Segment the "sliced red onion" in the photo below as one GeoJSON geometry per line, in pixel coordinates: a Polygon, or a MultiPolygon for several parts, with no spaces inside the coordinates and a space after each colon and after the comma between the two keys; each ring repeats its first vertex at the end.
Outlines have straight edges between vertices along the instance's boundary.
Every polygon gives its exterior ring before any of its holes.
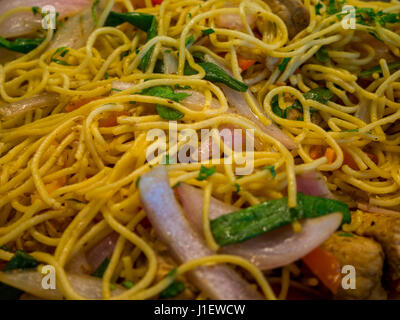
{"type": "MultiPolygon", "coordinates": [[[[215,25],[220,28],[225,28],[233,30],[244,31],[244,25],[241,18],[240,14],[236,13],[223,13],[225,14],[220,14],[215,17],[215,25]]],[[[247,12],[246,17],[247,22],[252,30],[255,27],[257,19],[257,15],[253,13],[248,13],[247,12]]],[[[225,3],[224,7],[228,8],[232,8],[237,7],[230,3],[225,3]]]]}
{"type": "MultiPolygon", "coordinates": [[[[0,282],[1,282],[29,293],[40,298],[52,300],[61,300],[63,297],[58,289],[44,289],[42,286],[43,275],[36,271],[32,270],[25,270],[23,271],[0,272],[0,282]]],[[[86,298],[95,300],[102,299],[102,280],[91,276],[72,274],[66,274],[72,286],[77,293],[86,298]]],[[[127,290],[116,284],[116,288],[112,292],[113,296],[120,294],[127,290]]]]}
{"type": "Polygon", "coordinates": [[[89,274],[92,269],[90,265],[87,260],[85,253],[83,251],[79,251],[67,264],[65,268],[68,272],[75,274],[89,274]]]}
{"type": "Polygon", "coordinates": [[[316,196],[332,199],[335,198],[329,189],[324,177],[320,172],[314,170],[312,171],[305,172],[296,176],[297,190],[299,192],[301,192],[307,195],[316,196]]]}
{"type": "MultiPolygon", "coordinates": [[[[92,16],[91,9],[89,8],[73,16],[65,22],[58,32],[55,35],[53,39],[50,43],[49,50],[54,49],[61,47],[66,47],[76,49],[84,47],[89,36],[94,29],[95,25],[92,16]]],[[[97,7],[99,6],[96,6],[95,11],[97,7]]]]}
{"type": "Polygon", "coordinates": [[[165,52],[163,56],[164,66],[164,73],[167,74],[177,74],[178,70],[178,62],[175,56],[171,53],[165,52]]]}
{"type": "MultiPolygon", "coordinates": [[[[190,95],[188,96],[179,103],[183,104],[186,107],[192,110],[196,111],[200,111],[204,108],[205,104],[205,98],[204,94],[201,93],[196,91],[190,90],[175,90],[176,93],[185,93],[190,95]]],[[[210,107],[215,109],[220,107],[219,101],[213,98],[212,98],[211,102],[210,107]]]]}
{"type": "MultiPolygon", "coordinates": [[[[294,149],[297,147],[294,141],[279,129],[275,124],[271,124],[267,126],[264,125],[252,111],[243,94],[228,87],[224,85],[221,85],[222,90],[223,90],[230,105],[234,107],[238,113],[245,117],[250,119],[257,124],[258,127],[267,134],[279,141],[286,147],[290,150],[294,149]]],[[[258,104],[256,100],[249,91],[248,92],[256,105],[258,104]]]]}
{"type": "Polygon", "coordinates": [[[88,262],[94,271],[96,270],[106,258],[110,258],[114,250],[117,241],[119,236],[117,233],[113,232],[98,243],[94,246],[86,253],[86,257],[88,262]]]}
{"type": "Polygon", "coordinates": [[[222,252],[226,253],[239,255],[246,258],[257,266],[262,270],[269,270],[286,265],[298,260],[316,248],[326,240],[337,230],[342,220],[342,213],[334,213],[320,217],[311,219],[305,219],[300,222],[302,228],[300,232],[295,232],[290,224],[264,234],[241,243],[230,245],[222,248],[222,252]]]}
{"type": "MultiPolygon", "coordinates": [[[[202,219],[203,197],[204,195],[202,190],[198,188],[189,185],[185,183],[181,183],[176,189],[180,201],[189,220],[193,226],[200,235],[203,232],[202,219]]],[[[223,202],[211,197],[209,215],[209,219],[215,219],[225,214],[236,211],[240,209],[234,206],[228,205],[223,202]]]]}
{"type": "Polygon", "coordinates": [[[134,87],[134,83],[129,82],[117,81],[113,81],[112,84],[112,88],[115,89],[123,91],[132,87],[133,85],[134,87]]]}
{"type": "MultiPolygon", "coordinates": [[[[211,255],[215,253],[207,247],[204,242],[191,227],[175,197],[170,185],[166,169],[162,166],[158,166],[141,177],[139,185],[141,202],[159,238],[167,244],[172,254],[180,264],[194,259],[211,255]]],[[[237,300],[262,299],[261,295],[236,273],[229,267],[225,265],[217,265],[206,267],[199,267],[189,272],[189,276],[195,285],[206,293],[211,299],[226,300],[237,300]]]]}
{"type": "MultiPolygon", "coordinates": [[[[262,270],[268,270],[283,266],[293,262],[299,259],[317,247],[327,239],[340,225],[342,218],[341,213],[334,213],[322,217],[300,221],[302,227],[302,231],[298,233],[294,232],[291,225],[285,226],[240,243],[223,247],[220,252],[224,253],[239,255],[248,259],[262,270]]],[[[203,230],[202,219],[203,197],[203,191],[197,188],[182,183],[177,188],[178,195],[184,209],[186,216],[198,233],[202,234],[203,230]]],[[[222,215],[233,212],[238,210],[238,208],[228,205],[214,198],[211,198],[210,207],[210,219],[214,219],[222,215]]]]}
{"type": "MultiPolygon", "coordinates": [[[[61,0],[14,0],[12,1],[0,1],[0,12],[4,13],[14,8],[21,7],[32,7],[36,6],[40,8],[50,5],[54,7],[60,18],[63,18],[71,15],[91,5],[92,0],[67,0],[69,1],[61,0]]],[[[40,13],[36,15],[31,12],[20,12],[8,18],[0,24],[0,36],[7,38],[19,37],[34,32],[42,27],[41,22],[41,17],[40,13]]]]}
{"type": "Polygon", "coordinates": [[[30,98],[23,99],[19,101],[0,107],[0,116],[6,118],[10,118],[19,115],[28,111],[33,110],[38,108],[56,106],[59,102],[59,95],[55,93],[44,93],[37,95],[30,98]]]}

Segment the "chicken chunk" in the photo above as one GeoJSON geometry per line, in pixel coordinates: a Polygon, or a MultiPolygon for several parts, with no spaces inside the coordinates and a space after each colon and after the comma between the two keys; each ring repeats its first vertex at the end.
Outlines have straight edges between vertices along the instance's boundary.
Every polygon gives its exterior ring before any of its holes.
{"type": "Polygon", "coordinates": [[[308,11],[304,5],[301,0],[264,0],[270,7],[273,13],[274,13],[280,17],[286,25],[288,30],[289,38],[293,38],[295,35],[308,26],[310,16],[308,11]]]}
{"type": "MultiPolygon", "coordinates": [[[[289,38],[293,38],[297,33],[306,28],[309,22],[309,13],[301,1],[302,0],[264,0],[272,10],[272,12],[280,17],[286,25],[288,30],[289,38]]],[[[227,14],[222,14],[216,17],[215,22],[217,27],[232,29],[233,30],[244,31],[244,26],[239,14],[225,13],[227,14]]],[[[247,21],[251,28],[254,28],[257,17],[254,13],[249,13],[247,16],[247,21]]],[[[229,8],[234,7],[232,3],[226,3],[225,7],[229,8]]]]}
{"type": "Polygon", "coordinates": [[[342,236],[340,232],[332,235],[321,247],[335,255],[341,266],[350,265],[354,267],[356,272],[356,289],[344,289],[341,285],[335,297],[337,299],[386,299],[387,295],[381,284],[381,279],[383,271],[384,255],[382,248],[380,244],[371,239],[355,235],[350,237],[346,236],[342,236]]]}
{"type": "Polygon", "coordinates": [[[361,223],[355,231],[355,233],[361,236],[366,236],[371,237],[381,244],[386,256],[389,268],[388,272],[389,280],[392,281],[396,281],[400,279],[400,213],[377,213],[363,212],[362,216],[361,223]]]}

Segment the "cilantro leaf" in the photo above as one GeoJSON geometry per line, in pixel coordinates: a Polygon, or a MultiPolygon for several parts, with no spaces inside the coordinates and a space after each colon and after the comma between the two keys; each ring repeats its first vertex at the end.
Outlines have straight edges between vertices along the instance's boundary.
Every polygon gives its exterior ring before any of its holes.
{"type": "Polygon", "coordinates": [[[100,278],[102,278],[109,264],[110,260],[107,256],[100,265],[92,274],[92,276],[100,278]]]}
{"type": "Polygon", "coordinates": [[[329,60],[329,56],[328,51],[325,46],[321,46],[321,47],[315,54],[316,59],[321,62],[327,62],[329,60]]]}
{"type": "Polygon", "coordinates": [[[178,120],[184,117],[184,114],[181,112],[175,109],[161,105],[157,104],[156,106],[156,110],[159,116],[164,119],[167,120],[178,120]]]}
{"type": "Polygon", "coordinates": [[[216,172],[216,168],[215,166],[208,168],[202,165],[200,169],[199,175],[196,179],[199,181],[203,181],[205,180],[216,172]]]}
{"type": "Polygon", "coordinates": [[[291,59],[292,58],[287,57],[286,58],[285,57],[279,65],[278,64],[278,69],[282,72],[284,71],[287,65],[291,59]]]}
{"type": "Polygon", "coordinates": [[[272,177],[275,178],[276,176],[276,174],[275,167],[272,165],[268,166],[266,166],[262,169],[266,170],[270,170],[268,171],[270,172],[272,177]]]}
{"type": "Polygon", "coordinates": [[[174,281],[174,282],[161,292],[159,296],[162,299],[170,298],[174,297],[178,295],[185,290],[185,288],[184,284],[180,281],[174,281]]]}
{"type": "Polygon", "coordinates": [[[21,250],[17,250],[14,255],[3,269],[2,271],[6,271],[18,269],[25,269],[34,268],[38,266],[39,264],[34,258],[25,252],[21,250]]]}
{"type": "Polygon", "coordinates": [[[211,28],[207,29],[202,30],[203,35],[209,35],[215,33],[215,30],[211,28]]]}
{"type": "Polygon", "coordinates": [[[156,87],[152,87],[142,90],[139,94],[150,96],[154,96],[158,97],[172,100],[176,102],[178,102],[184,99],[189,96],[190,96],[190,94],[182,92],[175,93],[172,87],[166,86],[154,86],[156,87]]]}

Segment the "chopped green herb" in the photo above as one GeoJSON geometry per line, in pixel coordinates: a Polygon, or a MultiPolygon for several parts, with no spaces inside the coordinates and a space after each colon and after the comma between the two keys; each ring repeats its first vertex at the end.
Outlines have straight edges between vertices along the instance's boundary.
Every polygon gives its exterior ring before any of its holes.
{"type": "Polygon", "coordinates": [[[40,7],[36,6],[33,6],[32,9],[33,14],[35,15],[41,12],[41,11],[40,7]]]}
{"type": "Polygon", "coordinates": [[[275,178],[276,176],[276,174],[275,167],[272,165],[268,166],[265,166],[264,168],[265,170],[269,170],[269,173],[270,171],[272,177],[275,178]]]}
{"type": "Polygon", "coordinates": [[[334,95],[330,90],[324,87],[316,87],[318,88],[314,88],[308,91],[304,94],[305,99],[310,99],[318,102],[322,104],[326,104],[334,95]]]}
{"type": "Polygon", "coordinates": [[[109,26],[114,27],[119,25],[125,22],[127,22],[136,27],[146,32],[148,32],[153,24],[153,20],[156,18],[152,15],[144,13],[133,12],[121,13],[111,11],[105,22],[105,26],[109,26]]]}
{"type": "Polygon", "coordinates": [[[148,96],[154,96],[171,100],[178,102],[184,99],[189,96],[191,95],[187,93],[179,92],[175,93],[173,89],[171,87],[167,86],[154,86],[156,87],[152,87],[142,90],[140,94],[148,96]]]}
{"type": "MultiPolygon", "coordinates": [[[[244,92],[248,90],[248,86],[245,84],[232,77],[228,74],[222,69],[218,66],[210,62],[200,62],[199,64],[204,70],[206,74],[204,79],[210,81],[214,83],[222,83],[233,89],[237,91],[244,92]]],[[[184,71],[185,75],[191,75],[196,74],[196,71],[191,68],[188,64],[185,64],[185,69],[184,71]]]]}
{"type": "Polygon", "coordinates": [[[13,51],[21,53],[27,53],[35,49],[36,48],[43,42],[44,38],[30,39],[18,38],[12,41],[10,41],[2,37],[0,37],[0,47],[2,47],[11,51],[13,51]]]}
{"type": "Polygon", "coordinates": [[[193,35],[190,35],[186,40],[185,45],[186,47],[190,47],[195,41],[195,39],[193,35]]]}
{"type": "Polygon", "coordinates": [[[153,72],[156,73],[163,74],[164,72],[164,64],[163,60],[159,59],[157,59],[153,72]]]}
{"type": "Polygon", "coordinates": [[[21,250],[17,250],[14,255],[3,269],[2,271],[6,271],[18,269],[23,269],[36,268],[39,264],[34,258],[25,252],[21,250]]]}
{"type": "Polygon", "coordinates": [[[137,179],[135,184],[137,188],[138,188],[140,181],[141,177],[140,175],[137,179]]]}
{"type": "Polygon", "coordinates": [[[345,232],[341,232],[343,233],[339,233],[338,236],[343,237],[353,237],[355,236],[351,233],[345,232]]]}
{"type": "MultiPolygon", "coordinates": [[[[147,70],[148,65],[151,59],[151,57],[155,47],[155,45],[149,49],[143,57],[138,67],[139,69],[143,71],[147,70]]],[[[155,17],[153,17],[151,25],[147,32],[147,35],[146,42],[150,41],[153,38],[157,36],[158,32],[158,26],[157,21],[155,17]]]]}
{"type": "Polygon", "coordinates": [[[70,65],[65,61],[57,59],[51,59],[51,62],[53,62],[61,65],[68,66],[70,65]]]}
{"type": "Polygon", "coordinates": [[[339,212],[343,214],[342,223],[349,223],[351,219],[350,211],[346,203],[339,201],[320,197],[310,196],[299,193],[297,195],[297,207],[289,209],[287,197],[264,202],[254,206],[224,215],[212,220],[210,224],[212,232],[217,243],[222,246],[241,242],[280,227],[305,218],[315,218],[335,212],[339,212]]]}
{"type": "Polygon", "coordinates": [[[177,183],[172,186],[172,189],[174,189],[178,187],[181,183],[179,180],[177,183]]]}
{"type": "Polygon", "coordinates": [[[110,79],[109,78],[109,74],[106,72],[105,71],[104,78],[106,80],[110,79]]]}
{"type": "Polygon", "coordinates": [[[342,132],[358,132],[359,130],[357,127],[356,129],[351,129],[345,130],[342,132]]]}
{"type": "Polygon", "coordinates": [[[322,2],[318,2],[315,6],[315,11],[316,15],[321,15],[320,10],[323,6],[321,3],[322,2]]]}
{"type": "Polygon", "coordinates": [[[100,278],[102,278],[109,264],[110,260],[107,256],[99,266],[92,274],[92,276],[100,278]]]}
{"type": "Polygon", "coordinates": [[[175,297],[185,290],[185,288],[184,284],[180,281],[174,281],[174,282],[161,292],[159,296],[161,299],[165,299],[175,297]]]}
{"type": "Polygon", "coordinates": [[[123,91],[121,89],[113,88],[112,87],[110,91],[113,92],[114,91],[119,92],[123,91]]]}
{"type": "Polygon", "coordinates": [[[126,288],[129,289],[133,288],[134,284],[132,281],[127,280],[123,282],[122,281],[122,285],[126,288]]]}
{"type": "Polygon", "coordinates": [[[50,59],[50,62],[54,62],[58,64],[67,66],[69,65],[66,61],[60,60],[54,57],[58,56],[61,57],[65,57],[65,56],[69,51],[69,49],[67,47],[63,46],[64,47],[59,47],[53,54],[50,59]]]}
{"type": "Polygon", "coordinates": [[[93,20],[95,25],[97,25],[98,21],[97,15],[96,12],[96,5],[97,7],[100,3],[100,0],[93,0],[91,7],[91,11],[92,17],[93,20]]]}
{"type": "Polygon", "coordinates": [[[211,28],[206,29],[202,30],[203,35],[209,35],[215,33],[215,30],[211,28]]]}
{"type": "Polygon", "coordinates": [[[129,50],[122,52],[120,55],[120,60],[122,60],[122,59],[130,54],[130,50],[129,50]]]}
{"type": "Polygon", "coordinates": [[[285,69],[287,65],[291,59],[290,57],[285,57],[287,58],[284,58],[280,64],[278,66],[279,71],[283,72],[285,69]]]}
{"type": "MultiPolygon", "coordinates": [[[[360,72],[359,77],[366,77],[371,75],[374,73],[382,73],[382,70],[380,65],[378,65],[366,70],[360,72]]],[[[400,68],[400,61],[397,61],[393,62],[387,63],[389,71],[391,71],[396,70],[400,68]]]]}
{"type": "Polygon", "coordinates": [[[116,289],[116,288],[115,284],[111,283],[110,284],[110,290],[112,291],[116,289]]]}
{"type": "Polygon", "coordinates": [[[234,185],[236,190],[234,191],[237,193],[240,191],[241,187],[238,183],[235,183],[234,185]]]}
{"type": "Polygon", "coordinates": [[[189,11],[188,16],[190,18],[192,18],[192,15],[189,11]]]}
{"type": "Polygon", "coordinates": [[[8,247],[6,245],[2,245],[0,248],[2,250],[6,251],[10,251],[8,247]]]}
{"type": "Polygon", "coordinates": [[[325,46],[321,46],[321,48],[316,52],[315,56],[318,61],[323,62],[327,62],[329,60],[329,56],[328,51],[325,46]]]}
{"type": "Polygon", "coordinates": [[[200,181],[201,181],[205,180],[216,172],[216,168],[215,166],[208,168],[202,165],[200,169],[200,171],[198,177],[196,179],[200,181]]]}
{"type": "Polygon", "coordinates": [[[331,15],[340,12],[342,9],[342,7],[345,2],[345,0],[335,2],[337,1],[333,0],[329,0],[326,10],[327,14],[331,15]]]}
{"type": "Polygon", "coordinates": [[[178,120],[184,117],[184,114],[181,112],[175,109],[161,105],[157,104],[156,106],[156,110],[159,116],[164,119],[167,120],[178,120]]]}

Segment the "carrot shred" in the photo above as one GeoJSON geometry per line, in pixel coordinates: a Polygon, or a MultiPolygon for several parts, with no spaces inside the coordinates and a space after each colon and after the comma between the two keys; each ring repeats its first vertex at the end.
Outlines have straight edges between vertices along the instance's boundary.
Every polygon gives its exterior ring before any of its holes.
{"type": "Polygon", "coordinates": [[[250,59],[248,59],[242,56],[238,55],[237,57],[238,61],[238,64],[241,70],[244,71],[246,70],[256,62],[256,60],[250,59]]]}
{"type": "Polygon", "coordinates": [[[313,145],[310,149],[310,157],[314,160],[319,158],[323,156],[323,147],[320,145],[313,145]]]}
{"type": "Polygon", "coordinates": [[[115,112],[111,112],[104,118],[99,120],[99,127],[112,127],[118,125],[117,117],[124,115],[128,115],[130,114],[126,111],[113,111],[115,112]]]}
{"type": "Polygon", "coordinates": [[[325,151],[325,157],[327,158],[328,164],[330,164],[334,162],[336,158],[336,154],[334,150],[332,149],[334,148],[328,147],[327,147],[325,151]]]}
{"type": "Polygon", "coordinates": [[[75,101],[71,103],[65,107],[66,112],[71,112],[75,110],[80,108],[80,107],[93,101],[99,99],[103,97],[92,97],[90,98],[85,98],[75,101]]]}
{"type": "Polygon", "coordinates": [[[334,255],[328,251],[320,247],[318,247],[302,258],[303,261],[308,267],[332,293],[336,294],[339,288],[341,281],[341,272],[340,263],[334,255]]]}

